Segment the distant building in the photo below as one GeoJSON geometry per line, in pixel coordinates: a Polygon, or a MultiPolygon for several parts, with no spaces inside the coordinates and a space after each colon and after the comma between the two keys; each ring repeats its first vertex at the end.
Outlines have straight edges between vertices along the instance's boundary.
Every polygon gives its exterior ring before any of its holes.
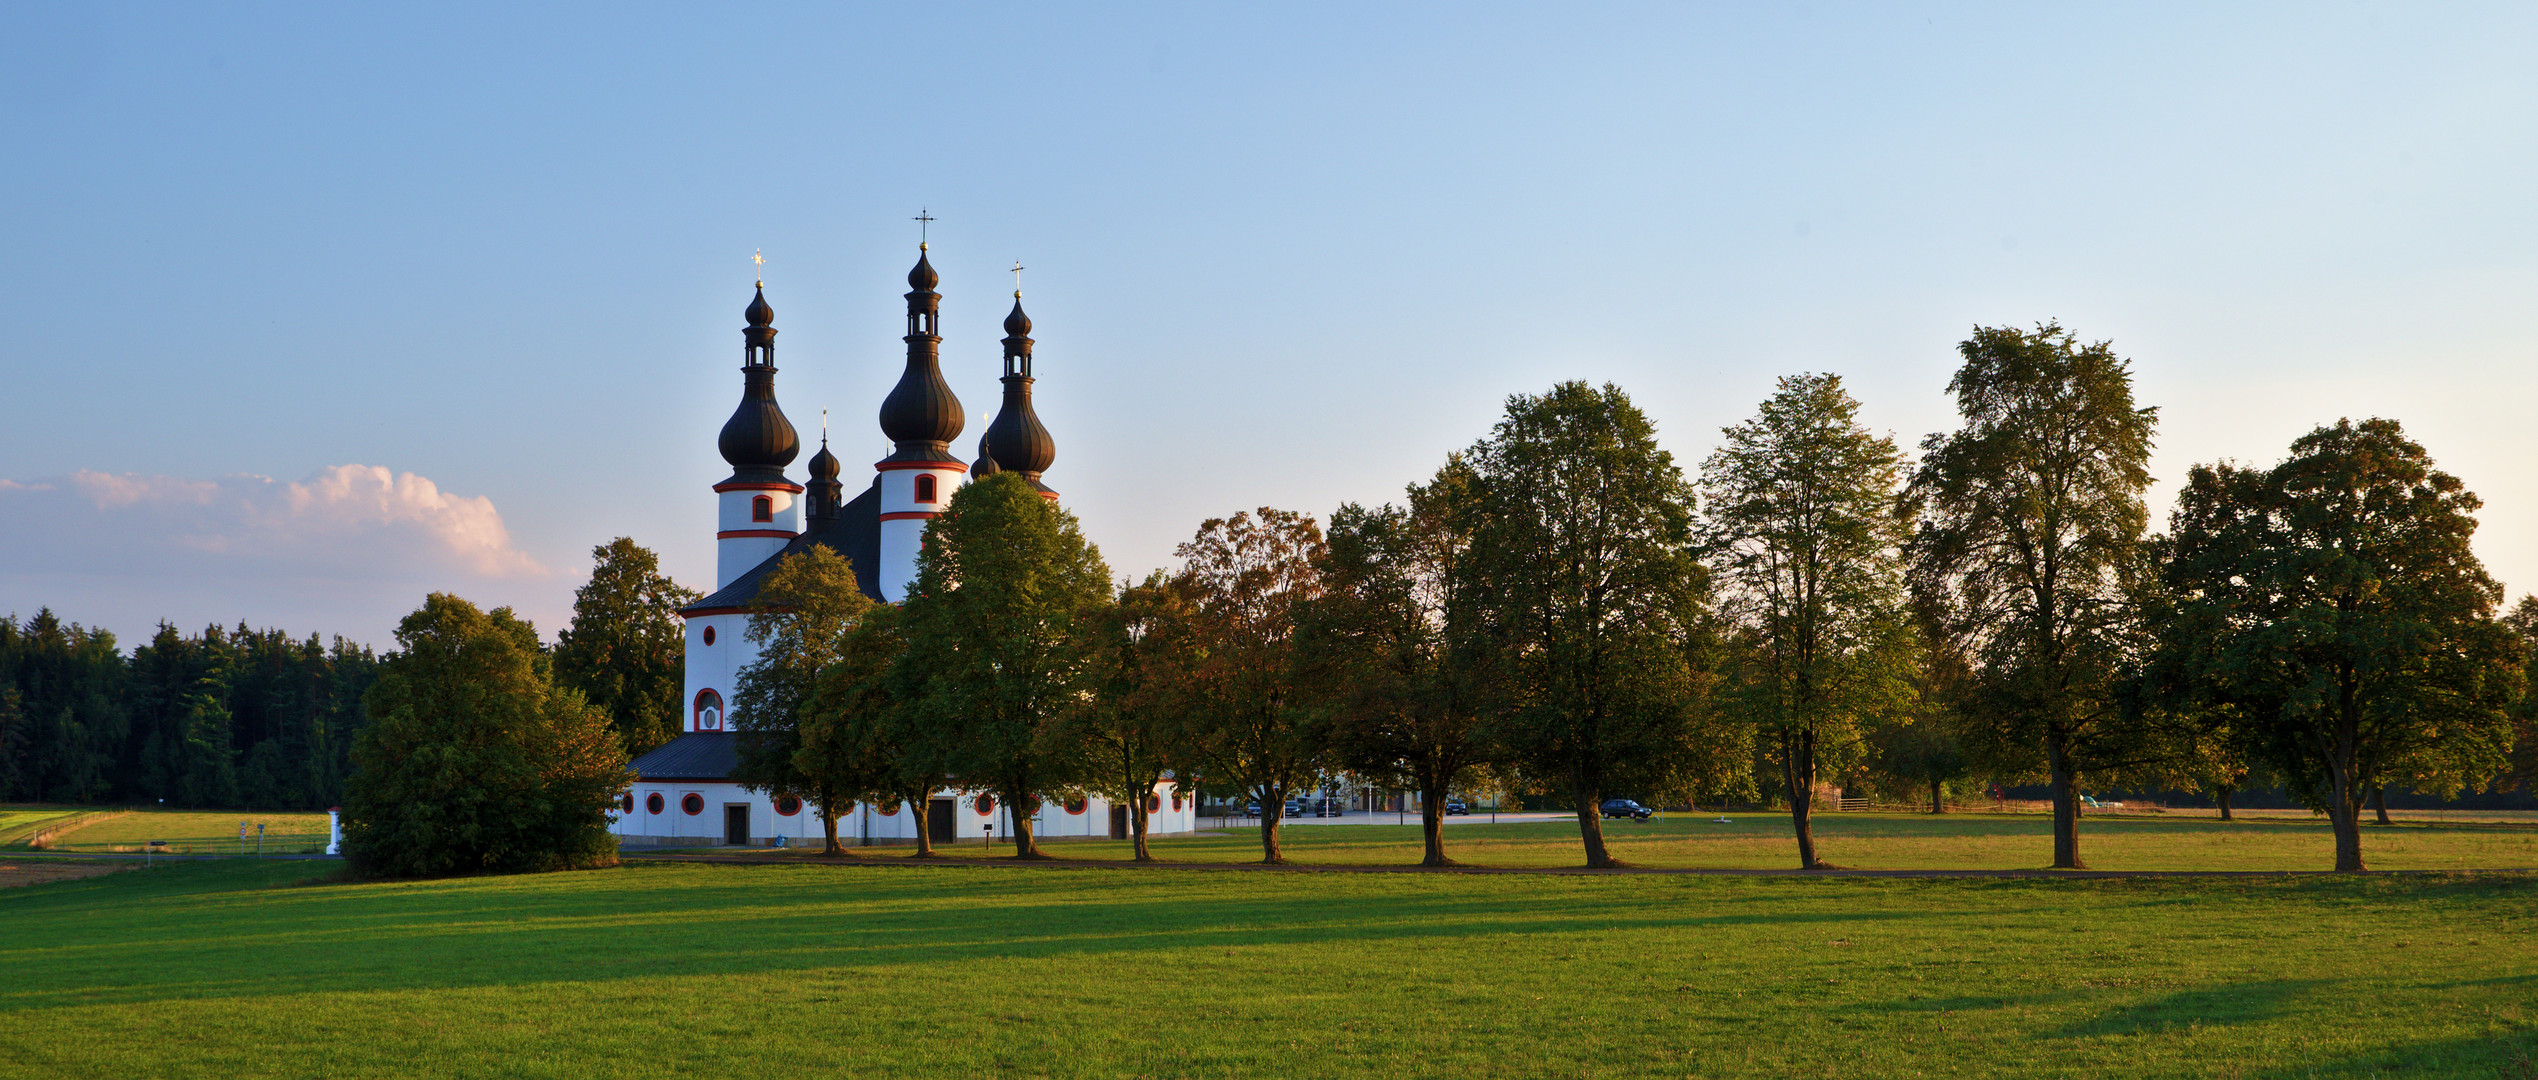
{"type": "MultiPolygon", "coordinates": [[[[909,277],[905,370],[880,408],[880,426],[895,450],[877,463],[872,483],[852,500],[843,500],[839,461],[824,444],[808,464],[808,488],[784,475],[801,442],[776,401],[773,312],[760,289],[745,311],[742,401],[720,432],[717,446],[734,473],[714,487],[718,502],[716,590],[684,611],[686,641],[684,734],[633,762],[637,780],[614,816],[614,829],[626,845],[766,844],[781,836],[797,843],[824,835],[815,814],[796,800],[752,792],[729,780],[738,756],[726,712],[739,672],[757,658],[744,633],[760,584],[785,556],[819,544],[850,560],[862,591],[879,602],[896,603],[908,593],[926,526],[967,476],[1017,472],[1055,501],[1040,476],[1054,460],[1054,442],[1032,409],[1032,327],[1017,298],[1005,323],[1002,409],[981,440],[977,462],[964,466],[950,448],[966,426],[962,406],[940,373],[937,277],[922,248],[909,277]]],[[[932,827],[937,843],[1011,834],[1011,809],[982,793],[946,790],[932,797],[932,827]]],[[[1125,835],[1127,810],[1097,798],[1044,801],[1034,816],[1041,837],[1125,835]]],[[[840,841],[875,842],[914,841],[914,815],[901,808],[858,805],[839,814],[840,841]]],[[[1148,797],[1152,833],[1186,832],[1196,828],[1195,796],[1178,796],[1167,782],[1148,797]]]]}

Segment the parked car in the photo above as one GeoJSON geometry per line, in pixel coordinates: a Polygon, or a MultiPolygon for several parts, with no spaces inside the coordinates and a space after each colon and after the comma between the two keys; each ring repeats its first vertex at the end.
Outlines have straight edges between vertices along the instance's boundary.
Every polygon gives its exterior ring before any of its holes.
{"type": "Polygon", "coordinates": [[[1246,803],[1243,816],[1251,818],[1257,818],[1261,816],[1261,807],[1256,799],[1246,803]]]}
{"type": "Polygon", "coordinates": [[[1608,799],[1601,804],[1602,816],[1609,819],[1616,818],[1629,818],[1635,821],[1647,821],[1654,815],[1654,810],[1629,799],[1608,799]]]}
{"type": "Polygon", "coordinates": [[[1468,815],[1470,811],[1468,805],[1460,800],[1448,800],[1443,807],[1443,812],[1445,816],[1468,815]]]}
{"type": "Polygon", "coordinates": [[[1340,817],[1346,815],[1347,809],[1345,801],[1338,798],[1324,797],[1313,801],[1314,815],[1318,817],[1340,817]]]}
{"type": "Polygon", "coordinates": [[[2092,796],[2083,795],[2079,798],[2083,806],[2088,809],[2105,810],[2121,809],[2125,805],[2120,801],[2102,801],[2092,796]]]}

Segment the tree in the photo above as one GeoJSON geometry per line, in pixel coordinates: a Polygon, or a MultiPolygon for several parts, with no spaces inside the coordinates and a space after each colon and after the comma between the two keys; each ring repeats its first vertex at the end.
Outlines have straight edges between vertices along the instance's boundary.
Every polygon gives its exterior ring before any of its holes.
{"type": "Polygon", "coordinates": [[[2129,587],[2140,575],[2147,465],[2157,410],[2133,405],[2129,366],[2105,341],[2081,346],[2069,331],[2049,322],[2032,331],[1980,327],[1958,348],[1965,362],[1949,384],[1965,423],[1957,432],[1930,435],[1903,504],[1917,524],[1907,549],[1912,582],[1941,632],[1968,658],[1971,676],[1958,702],[1973,732],[1987,737],[1994,760],[2018,761],[2039,751],[2054,794],[2054,867],[2078,868],[2079,787],[2083,773],[2134,769],[2164,752],[2147,725],[2127,723],[2117,690],[2138,643],[2129,587]]]}
{"type": "MultiPolygon", "coordinates": [[[[805,551],[785,557],[760,584],[744,637],[760,648],[755,660],[741,670],[736,681],[731,712],[738,756],[732,778],[751,790],[804,799],[815,807],[824,829],[824,855],[844,855],[836,836],[838,813],[858,795],[851,770],[836,768],[803,769],[808,709],[822,672],[846,658],[848,640],[877,607],[860,589],[852,563],[825,545],[810,545],[805,551]]],[[[812,763],[832,765],[824,755],[813,755],[812,763]]]]}
{"type": "Polygon", "coordinates": [[[1203,522],[1192,540],[1175,549],[1184,562],[1181,578],[1194,602],[1190,644],[1196,659],[1190,670],[1187,745],[1219,774],[1260,800],[1263,863],[1281,864],[1280,827],[1289,793],[1318,774],[1328,750],[1297,685],[1297,613],[1322,590],[1317,567],[1324,553],[1321,531],[1310,516],[1265,507],[1203,522]]]}
{"type": "Polygon", "coordinates": [[[832,794],[841,809],[850,797],[887,805],[904,803],[912,812],[919,857],[933,857],[929,796],[950,780],[939,764],[939,748],[902,694],[906,651],[900,608],[876,604],[840,642],[836,660],[820,670],[810,697],[800,710],[792,767],[819,789],[832,794]]]}
{"type": "Polygon", "coordinates": [[[1754,419],[1724,430],[1724,442],[1704,463],[1700,486],[1709,515],[1700,535],[1719,588],[1719,611],[1733,627],[1734,663],[1724,700],[1735,713],[1762,733],[1788,787],[1801,868],[1822,867],[1811,828],[1812,798],[1820,771],[1834,771],[1863,757],[1865,735],[1880,718],[1904,718],[1912,708],[1916,655],[1905,613],[1899,545],[1904,536],[1893,510],[1903,462],[1892,440],[1872,434],[1856,422],[1857,404],[1842,388],[1837,375],[1785,377],[1754,419]]]}
{"type": "Polygon", "coordinates": [[[1469,604],[1462,599],[1477,512],[1477,484],[1458,454],[1427,484],[1409,486],[1406,507],[1344,505],[1333,515],[1320,571],[1324,592],[1303,609],[1305,689],[1331,712],[1330,737],[1345,764],[1362,776],[1403,779],[1420,793],[1424,847],[1422,866],[1457,866],[1443,851],[1444,804],[1468,775],[1491,759],[1496,749],[1484,704],[1492,672],[1490,651],[1471,640],[1469,604]]]}
{"type": "MultiPolygon", "coordinates": [[[[2538,780],[2538,693],[2524,693],[2511,712],[2516,731],[2506,775],[2495,786],[2501,790],[2525,790],[2538,780]]],[[[2525,674],[2538,664],[2538,596],[2526,595],[2501,619],[2523,645],[2523,667],[2525,674]]]]}
{"type": "Polygon", "coordinates": [[[358,739],[343,809],[346,854],[358,871],[383,877],[552,870],[614,865],[616,858],[607,812],[628,786],[627,759],[606,716],[571,689],[557,687],[533,627],[504,607],[488,613],[455,596],[434,592],[395,631],[400,650],[386,658],[365,702],[372,721],[358,739]]]}
{"type": "Polygon", "coordinates": [[[1707,577],[1692,548],[1693,493],[1672,458],[1656,444],[1653,426],[1617,387],[1568,382],[1541,396],[1513,396],[1492,436],[1469,451],[1481,509],[1473,543],[1471,603],[1508,695],[1498,704],[1522,768],[1564,782],[1573,801],[1588,867],[1617,866],[1603,839],[1600,806],[1606,794],[1625,790],[1644,796],[1726,787],[1749,767],[1743,744],[1708,706],[1707,577]]]}
{"type": "Polygon", "coordinates": [[[1074,737],[1090,750],[1085,787],[1128,809],[1135,862],[1154,862],[1149,846],[1149,799],[1167,775],[1187,780],[1190,764],[1180,752],[1177,718],[1187,703],[1191,650],[1190,637],[1191,603],[1185,583],[1154,571],[1141,583],[1123,586],[1115,602],[1105,609],[1097,633],[1097,647],[1088,659],[1091,700],[1073,714],[1074,737]]]}
{"type": "Polygon", "coordinates": [[[1098,647],[1101,611],[1110,602],[1109,571],[1074,519],[1017,473],[1000,473],[962,487],[927,530],[913,593],[903,605],[909,658],[922,666],[921,692],[912,699],[917,709],[942,735],[948,770],[962,786],[993,791],[1010,809],[1017,858],[1043,859],[1031,822],[1040,799],[1080,785],[1088,766],[1069,720],[1090,691],[1087,664],[1098,647]]]}
{"type": "Polygon", "coordinates": [[[2294,792],[2325,811],[2335,831],[2337,871],[2363,870],[2358,817],[2364,801],[2391,779],[2452,788],[2493,776],[2506,765],[2513,731],[2508,706],[2521,695],[2525,651],[2495,615],[2502,594],[2469,547],[2480,502],[2389,419],[2320,427],[2292,444],[2292,456],[2269,471],[2221,465],[2194,468],[2174,516],[2166,581],[2179,598],[2176,622],[2193,676],[2236,715],[2255,754],[2282,774],[2294,792]]]}
{"type": "Polygon", "coordinates": [[[594,565],[590,580],[576,591],[573,621],[559,635],[553,660],[558,682],[581,691],[590,703],[606,712],[631,753],[639,755],[676,737],[681,726],[684,667],[684,629],[678,611],[697,600],[699,595],[659,573],[657,555],[624,536],[593,548],[594,565]]]}

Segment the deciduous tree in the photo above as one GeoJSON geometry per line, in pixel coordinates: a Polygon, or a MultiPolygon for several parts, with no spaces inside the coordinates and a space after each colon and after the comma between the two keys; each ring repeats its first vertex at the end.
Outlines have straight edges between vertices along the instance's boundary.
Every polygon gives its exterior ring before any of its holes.
{"type": "Polygon", "coordinates": [[[2506,762],[2513,728],[2506,708],[2521,694],[2524,651],[2495,616],[2502,594],[2469,547],[2479,500],[2388,419],[2321,427],[2292,444],[2292,457],[2268,471],[2221,464],[2194,468],[2173,519],[2166,579],[2179,601],[2175,630],[2201,684],[2232,709],[2255,753],[2283,774],[2293,791],[2325,811],[2335,831],[2337,870],[2363,870],[2358,814],[2374,790],[2395,778],[2451,788],[2494,776],[2506,762]]]}
{"type": "Polygon", "coordinates": [[[1154,861],[1149,846],[1149,799],[1167,776],[1175,777],[1180,791],[1196,796],[1188,781],[1196,763],[1182,750],[1180,714],[1190,705],[1190,672],[1195,661],[1191,639],[1193,611],[1187,583],[1157,571],[1138,584],[1124,586],[1099,623],[1098,648],[1089,659],[1091,698],[1072,716],[1078,739],[1088,748],[1088,769],[1083,786],[1127,810],[1135,862],[1154,861]]]}
{"type": "Polygon", "coordinates": [[[564,685],[580,690],[591,704],[606,712],[631,754],[642,754],[676,737],[681,726],[684,667],[684,628],[677,612],[699,597],[659,572],[657,556],[624,536],[593,548],[594,564],[590,580],[576,591],[572,623],[560,632],[554,654],[555,677],[564,685]]]}
{"type": "Polygon", "coordinates": [[[1965,424],[1955,432],[1930,435],[1906,495],[1917,529],[1907,549],[1913,582],[1936,626],[1969,660],[1971,678],[1956,704],[1999,762],[2037,753],[2054,791],[2054,867],[2078,868],[2079,785],[2085,772],[2122,773],[2167,752],[2143,725],[2127,723],[2117,689],[2139,647],[2130,587],[2139,578],[2155,410],[2134,405],[2129,365],[2104,342],[2083,345],[2068,331],[2050,322],[2032,331],[1979,327],[1958,349],[1965,362],[1949,384],[1965,424]]]}
{"type": "Polygon", "coordinates": [[[1190,668],[1186,746],[1211,764],[1212,772],[1234,782],[1259,800],[1264,863],[1284,863],[1279,831],[1287,798],[1299,783],[1311,781],[1327,758],[1328,746],[1297,684],[1297,613],[1322,590],[1318,566],[1325,545],[1318,525],[1310,516],[1267,508],[1203,522],[1193,539],[1175,550],[1184,561],[1182,579],[1194,602],[1191,645],[1196,661],[1190,668]]]}
{"type": "Polygon", "coordinates": [[[823,825],[826,855],[842,855],[835,823],[842,809],[860,795],[854,763],[831,758],[824,747],[812,748],[804,738],[814,726],[810,708],[822,674],[848,657],[850,640],[877,607],[859,588],[852,563],[824,545],[814,545],[785,559],[761,582],[755,601],[762,608],[749,616],[745,637],[760,648],[756,659],[738,673],[731,712],[739,758],[731,778],[750,789],[803,799],[814,807],[823,825]]]}
{"type": "Polygon", "coordinates": [[[944,760],[957,785],[992,791],[1010,808],[1016,858],[1043,859],[1031,822],[1040,800],[1080,786],[1088,769],[1086,750],[1068,721],[1091,693],[1087,665],[1098,648],[1101,612],[1110,602],[1109,573],[1096,548],[1084,539],[1074,517],[1047,499],[1017,473],[1000,473],[962,487],[928,528],[913,593],[903,605],[909,659],[923,666],[912,706],[943,735],[944,760]]]}
{"type": "Polygon", "coordinates": [[[630,783],[626,756],[606,716],[570,689],[556,686],[533,627],[504,607],[487,613],[458,597],[435,593],[395,631],[400,650],[385,659],[365,701],[372,721],[358,739],[343,808],[346,855],[364,873],[387,876],[533,871],[613,865],[617,856],[607,812],[630,783]]]}
{"type": "Polygon", "coordinates": [[[1500,707],[1526,772],[1564,782],[1574,806],[1589,867],[1619,866],[1604,843],[1600,803],[1609,792],[1656,797],[1729,787],[1749,766],[1746,744],[1711,707],[1706,575],[1692,548],[1693,493],[1647,419],[1618,388],[1570,381],[1541,396],[1515,395],[1492,435],[1469,452],[1481,502],[1470,598],[1509,695],[1500,707]]]}
{"type": "Polygon", "coordinates": [[[1801,868],[1823,867],[1810,825],[1817,776],[1864,760],[1867,735],[1880,720],[1907,723],[1913,710],[1917,653],[1905,612],[1902,566],[1898,549],[1904,533],[1893,510],[1903,461],[1892,440],[1869,433],[1856,419],[1857,405],[1832,374],[1785,377],[1754,419],[1724,430],[1724,442],[1704,463],[1700,486],[1708,511],[1700,537],[1719,586],[1718,609],[1734,629],[1728,642],[1734,658],[1722,698],[1731,712],[1760,732],[1788,787],[1801,868]]]}

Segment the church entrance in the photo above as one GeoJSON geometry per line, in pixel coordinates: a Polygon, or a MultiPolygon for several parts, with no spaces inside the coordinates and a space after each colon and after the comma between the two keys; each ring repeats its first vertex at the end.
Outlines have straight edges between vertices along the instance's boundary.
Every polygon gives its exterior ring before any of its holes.
{"type": "Polygon", "coordinates": [[[1116,840],[1129,838],[1131,829],[1130,810],[1126,805],[1115,805],[1110,808],[1110,838],[1116,840]]]}
{"type": "Polygon", "coordinates": [[[750,807],[745,804],[727,804],[724,809],[724,844],[743,846],[749,844],[749,831],[750,807]]]}
{"type": "Polygon", "coordinates": [[[936,797],[929,802],[928,827],[929,837],[933,843],[940,845],[953,844],[957,839],[957,800],[936,797]]]}

